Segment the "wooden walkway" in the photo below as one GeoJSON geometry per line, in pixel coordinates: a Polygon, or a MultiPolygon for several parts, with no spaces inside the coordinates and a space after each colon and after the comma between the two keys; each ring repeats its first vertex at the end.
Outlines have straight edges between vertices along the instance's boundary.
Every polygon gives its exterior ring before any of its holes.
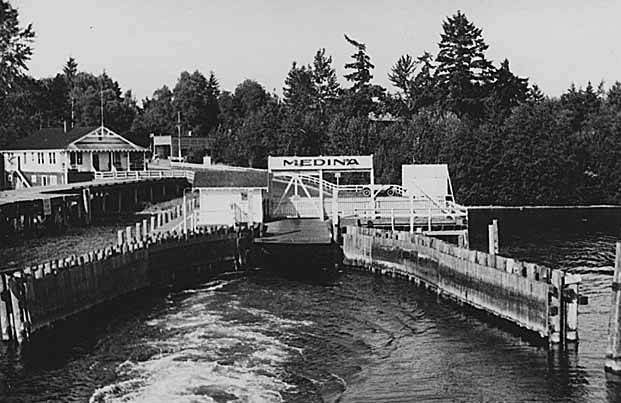
{"type": "Polygon", "coordinates": [[[305,244],[312,245],[330,245],[332,241],[329,222],[318,219],[285,219],[268,223],[266,235],[255,240],[255,243],[272,244],[286,244],[290,245],[294,244],[299,245],[305,244]]]}

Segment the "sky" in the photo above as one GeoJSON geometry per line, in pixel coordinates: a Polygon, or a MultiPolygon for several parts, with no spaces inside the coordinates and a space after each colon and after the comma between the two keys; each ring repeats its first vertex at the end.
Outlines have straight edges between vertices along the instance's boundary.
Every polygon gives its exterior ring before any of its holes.
{"type": "Polygon", "coordinates": [[[38,78],[52,76],[59,72],[69,57],[76,58],[80,70],[98,74],[105,70],[125,90],[130,89],[139,101],[165,84],[172,88],[181,72],[198,70],[206,75],[213,70],[223,89],[232,90],[246,78],[257,80],[269,91],[281,94],[284,81],[293,61],[303,64],[311,63],[316,50],[323,47],[332,57],[339,79],[343,83],[344,66],[355,49],[344,40],[344,33],[365,44],[375,66],[373,81],[396,92],[386,77],[391,67],[402,54],[417,56],[426,51],[436,54],[444,19],[460,10],[480,29],[489,48],[485,55],[497,65],[507,57],[514,73],[528,78],[549,96],[559,96],[573,83],[583,87],[591,80],[596,86],[602,79],[607,87],[621,78],[621,48],[618,43],[621,33],[618,17],[621,13],[621,1],[609,0],[460,0],[305,0],[10,0],[18,8],[21,24],[32,23],[37,36],[34,45],[34,54],[29,64],[30,74],[38,78]]]}

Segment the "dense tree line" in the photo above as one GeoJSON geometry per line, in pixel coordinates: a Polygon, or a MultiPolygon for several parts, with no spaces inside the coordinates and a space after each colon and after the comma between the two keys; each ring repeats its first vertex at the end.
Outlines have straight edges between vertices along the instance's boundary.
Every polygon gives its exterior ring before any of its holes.
{"type": "Polygon", "coordinates": [[[621,203],[621,83],[616,83],[606,92],[601,85],[578,88],[572,85],[559,98],[546,97],[537,86],[514,74],[507,59],[496,65],[485,56],[488,48],[481,31],[461,11],[443,21],[438,54],[426,52],[419,56],[403,55],[396,59],[388,78],[397,91],[391,92],[373,82],[374,66],[366,44],[345,34],[345,39],[352,47],[351,61],[345,65],[347,87],[340,86],[331,58],[323,48],[318,50],[307,65],[294,61],[284,81],[283,97],[267,92],[259,82],[246,79],[232,91],[222,90],[214,73],[182,72],[172,90],[165,85],[155,90],[152,96],[139,102],[105,73],[98,75],[80,71],[76,60],[69,58],[62,72],[51,78],[35,79],[25,74],[34,35],[31,27],[19,28],[16,11],[4,0],[0,0],[0,53],[0,147],[40,127],[99,124],[103,96],[105,125],[139,143],[146,144],[150,133],[175,134],[179,116],[182,131],[212,138],[214,161],[265,168],[268,155],[375,154],[376,177],[383,183],[400,183],[400,166],[404,163],[448,163],[459,201],[470,204],[554,204],[621,203]]]}

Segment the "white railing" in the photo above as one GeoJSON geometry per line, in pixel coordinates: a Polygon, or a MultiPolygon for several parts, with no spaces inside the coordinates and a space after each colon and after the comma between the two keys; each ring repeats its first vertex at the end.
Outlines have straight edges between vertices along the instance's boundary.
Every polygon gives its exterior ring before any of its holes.
{"type": "Polygon", "coordinates": [[[131,179],[160,178],[187,178],[192,184],[194,181],[194,172],[189,170],[148,170],[144,171],[123,171],[95,172],[94,180],[108,180],[131,179]]]}

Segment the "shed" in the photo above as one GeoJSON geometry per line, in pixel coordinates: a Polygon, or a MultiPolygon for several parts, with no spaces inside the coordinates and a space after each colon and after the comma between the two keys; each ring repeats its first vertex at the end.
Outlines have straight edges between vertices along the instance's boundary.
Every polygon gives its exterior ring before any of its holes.
{"type": "Polygon", "coordinates": [[[226,168],[203,169],[195,171],[194,187],[199,193],[200,205],[197,225],[207,226],[212,225],[232,225],[240,223],[263,223],[265,194],[268,186],[268,173],[264,170],[224,167],[226,168]]]}

